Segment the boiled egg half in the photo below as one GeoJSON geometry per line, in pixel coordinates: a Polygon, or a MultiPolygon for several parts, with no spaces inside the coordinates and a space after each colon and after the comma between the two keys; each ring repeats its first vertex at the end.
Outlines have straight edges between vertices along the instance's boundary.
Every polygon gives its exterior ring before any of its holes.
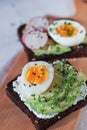
{"type": "Polygon", "coordinates": [[[23,69],[21,77],[21,81],[22,83],[29,93],[29,95],[35,94],[39,94],[38,95],[46,91],[50,86],[53,80],[54,76],[54,69],[51,64],[48,63],[44,61],[32,61],[34,62],[30,62],[25,65],[23,69]]]}
{"type": "Polygon", "coordinates": [[[83,39],[84,40],[86,33],[86,29],[79,23],[75,21],[66,19],[60,19],[62,20],[57,20],[52,22],[48,28],[48,32],[51,38],[58,43],[65,46],[74,46],[79,44],[82,43],[83,39]]]}

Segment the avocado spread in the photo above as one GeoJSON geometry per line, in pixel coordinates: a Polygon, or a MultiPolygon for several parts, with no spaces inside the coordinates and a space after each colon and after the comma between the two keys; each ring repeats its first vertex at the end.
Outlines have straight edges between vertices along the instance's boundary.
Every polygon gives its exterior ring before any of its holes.
{"type": "Polygon", "coordinates": [[[48,38],[48,40],[44,47],[40,47],[42,48],[35,50],[31,50],[33,51],[35,55],[39,56],[44,55],[54,54],[58,55],[66,52],[70,52],[71,50],[71,48],[69,47],[58,44],[53,40],[50,38],[48,38]]]}
{"type": "Polygon", "coordinates": [[[59,61],[52,63],[52,65],[54,68],[54,77],[53,81],[51,85],[47,91],[40,95],[34,95],[36,94],[31,95],[27,100],[26,98],[25,104],[29,104],[30,107],[39,114],[48,115],[50,115],[62,112],[67,109],[74,104],[78,96],[81,96],[85,101],[85,98],[82,91],[82,87],[84,86],[86,78],[82,72],[77,72],[74,67],[73,67],[64,60],[60,61],[59,61]]]}
{"type": "MultiPolygon", "coordinates": [[[[39,56],[44,55],[48,55],[52,54],[59,55],[65,53],[73,51],[72,50],[72,48],[67,46],[65,46],[58,44],[53,40],[50,38],[48,38],[48,40],[44,47],[39,48],[41,49],[32,50],[35,55],[39,56]]],[[[85,38],[82,44],[87,44],[87,36],[85,36],[85,38]]]]}

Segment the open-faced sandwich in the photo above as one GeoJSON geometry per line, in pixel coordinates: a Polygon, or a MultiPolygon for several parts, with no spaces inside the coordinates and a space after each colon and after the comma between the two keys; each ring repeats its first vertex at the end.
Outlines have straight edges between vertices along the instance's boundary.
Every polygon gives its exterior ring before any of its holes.
{"type": "Polygon", "coordinates": [[[20,76],[16,77],[13,81],[9,82],[6,89],[7,94],[11,99],[21,110],[27,114],[33,123],[36,129],[37,130],[45,130],[50,126],[59,120],[71,113],[79,109],[87,104],[87,88],[86,79],[85,75],[81,72],[77,72],[76,69],[65,60],[60,60],[62,61],[56,60],[54,61],[49,62],[43,61],[32,61],[28,63],[24,66],[23,70],[20,76]]]}
{"type": "Polygon", "coordinates": [[[58,59],[62,59],[62,57],[66,59],[66,58],[70,58],[85,57],[87,56],[87,42],[86,29],[78,22],[74,20],[65,19],[51,20],[50,20],[45,17],[37,17],[30,19],[28,23],[25,24],[20,26],[18,29],[18,35],[22,43],[27,54],[31,61],[32,60],[36,60],[34,59],[40,60],[44,60],[42,59],[48,60],[49,58],[54,59],[56,56],[58,59]]]}

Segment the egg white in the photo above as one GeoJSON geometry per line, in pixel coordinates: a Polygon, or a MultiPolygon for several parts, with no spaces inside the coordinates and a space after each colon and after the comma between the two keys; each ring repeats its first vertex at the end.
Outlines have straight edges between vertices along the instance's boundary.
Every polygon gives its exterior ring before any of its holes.
{"type": "Polygon", "coordinates": [[[29,93],[29,95],[36,94],[38,95],[46,91],[50,86],[53,80],[54,76],[54,69],[51,64],[48,63],[44,61],[32,61],[34,62],[30,62],[25,65],[22,72],[21,77],[21,81],[22,83],[29,93]],[[26,79],[25,75],[27,71],[30,67],[35,66],[36,65],[42,65],[46,66],[49,72],[48,79],[46,81],[39,85],[35,85],[35,86],[30,84],[27,80],[26,79]],[[28,86],[30,85],[31,87],[28,86]]]}
{"type": "Polygon", "coordinates": [[[52,39],[58,43],[65,46],[74,46],[80,44],[84,39],[86,34],[86,30],[80,23],[76,22],[77,21],[62,19],[64,20],[57,20],[52,23],[48,28],[48,32],[52,39]],[[56,30],[57,27],[62,25],[66,22],[67,23],[71,23],[72,25],[78,29],[78,31],[76,35],[75,36],[67,37],[62,36],[57,33],[56,30]]]}

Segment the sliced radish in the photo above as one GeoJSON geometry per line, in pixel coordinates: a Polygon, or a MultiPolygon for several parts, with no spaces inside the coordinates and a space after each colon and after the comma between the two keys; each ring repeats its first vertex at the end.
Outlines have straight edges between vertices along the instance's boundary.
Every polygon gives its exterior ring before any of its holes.
{"type": "Polygon", "coordinates": [[[35,49],[40,49],[38,48],[42,47],[47,43],[48,37],[46,33],[38,31],[31,31],[33,32],[23,34],[22,39],[23,44],[24,43],[27,48],[34,50],[35,49]]]}
{"type": "Polygon", "coordinates": [[[35,29],[36,30],[42,31],[46,31],[48,27],[49,23],[47,19],[44,17],[42,17],[38,16],[40,17],[35,17],[30,20],[26,25],[25,29],[27,30],[31,30],[28,28],[32,28],[31,27],[35,29]]]}
{"type": "Polygon", "coordinates": [[[26,28],[27,24],[25,27],[26,32],[29,33],[33,31],[35,31],[35,30],[31,25],[27,30],[26,28]]]}

